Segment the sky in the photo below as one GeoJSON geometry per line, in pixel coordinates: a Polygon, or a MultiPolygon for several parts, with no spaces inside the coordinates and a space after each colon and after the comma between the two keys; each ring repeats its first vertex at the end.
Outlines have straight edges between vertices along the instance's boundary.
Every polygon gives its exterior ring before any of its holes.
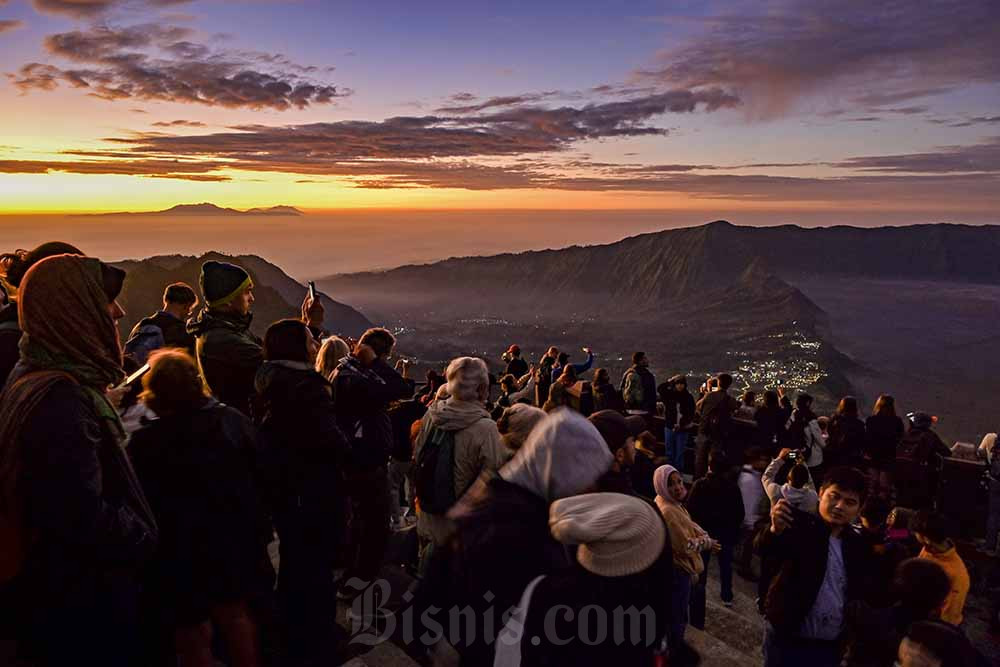
{"type": "Polygon", "coordinates": [[[1000,199],[1000,4],[995,0],[818,0],[567,2],[341,2],[321,0],[0,0],[0,230],[34,214],[147,211],[203,201],[238,208],[286,204],[309,212],[435,210],[472,211],[467,224],[490,224],[484,210],[620,211],[622,232],[650,227],[646,211],[663,211],[665,219],[866,224],[945,221],[995,223],[1000,199]]]}

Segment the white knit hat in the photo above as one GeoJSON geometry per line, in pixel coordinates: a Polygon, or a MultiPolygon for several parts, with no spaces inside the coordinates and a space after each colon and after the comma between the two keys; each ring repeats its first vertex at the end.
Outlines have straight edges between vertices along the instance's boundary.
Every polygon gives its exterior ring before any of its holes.
{"type": "Polygon", "coordinates": [[[615,493],[592,493],[556,500],[550,507],[549,525],[552,535],[563,544],[578,545],[577,560],[584,569],[603,577],[620,577],[638,573],[648,569],[660,556],[666,543],[666,529],[658,511],[642,499],[615,493]]]}

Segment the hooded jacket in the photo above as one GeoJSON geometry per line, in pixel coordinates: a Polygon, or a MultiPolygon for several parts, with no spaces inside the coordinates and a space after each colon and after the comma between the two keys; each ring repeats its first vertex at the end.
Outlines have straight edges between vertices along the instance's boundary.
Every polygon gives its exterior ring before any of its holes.
{"type": "Polygon", "coordinates": [[[808,473],[808,480],[804,486],[798,489],[793,487],[790,482],[780,485],[775,481],[781,469],[785,463],[785,459],[774,458],[763,473],[761,481],[765,491],[772,505],[783,498],[796,509],[813,514],[818,513],[818,495],[812,480],[811,473],[808,473]]]}
{"type": "MultiPolygon", "coordinates": [[[[455,498],[460,498],[482,474],[495,473],[507,461],[507,454],[496,425],[483,405],[474,402],[460,401],[453,397],[443,401],[436,401],[430,405],[422,421],[415,445],[415,459],[419,460],[420,454],[431,432],[435,429],[454,433],[454,450],[453,473],[455,498]]],[[[443,516],[421,511],[417,528],[423,535],[441,544],[450,532],[451,523],[443,516]]]]}
{"type": "Polygon", "coordinates": [[[262,341],[250,331],[252,315],[243,317],[233,314],[205,308],[195,319],[188,322],[187,331],[196,338],[196,354],[201,372],[212,394],[220,401],[250,416],[255,376],[263,360],[262,341]]]}
{"type": "Polygon", "coordinates": [[[125,345],[125,351],[133,356],[139,364],[144,364],[152,352],[161,348],[181,348],[193,355],[195,351],[195,342],[193,336],[187,332],[185,322],[165,311],[159,311],[153,315],[145,318],[135,325],[125,345]]]}

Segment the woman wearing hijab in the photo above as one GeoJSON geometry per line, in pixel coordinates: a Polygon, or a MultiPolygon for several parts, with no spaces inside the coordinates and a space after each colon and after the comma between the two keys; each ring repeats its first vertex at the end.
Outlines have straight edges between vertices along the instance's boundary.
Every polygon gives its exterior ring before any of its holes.
{"type": "Polygon", "coordinates": [[[433,605],[440,609],[469,608],[476,614],[474,635],[448,638],[462,654],[462,665],[492,665],[494,645],[484,635],[491,622],[494,634],[500,629],[502,614],[516,604],[521,593],[534,577],[562,570],[572,565],[566,549],[552,537],[549,528],[549,507],[554,501],[595,489],[597,480],[610,469],[613,458],[598,430],[579,414],[563,409],[548,415],[537,424],[524,444],[494,479],[473,486],[447,515],[454,521],[455,532],[449,543],[435,552],[418,595],[418,606],[433,605]]]}
{"type": "Polygon", "coordinates": [[[704,569],[704,561],[701,554],[705,551],[719,552],[721,545],[710,537],[706,531],[692,520],[687,510],[682,503],[687,494],[681,474],[673,466],[665,465],[655,469],[653,480],[656,497],[655,502],[666,523],[672,546],[674,574],[670,591],[671,599],[671,626],[668,640],[671,647],[681,647],[689,617],[689,607],[692,587],[704,569]]]}
{"type": "Polygon", "coordinates": [[[156,548],[156,525],[122,446],[123,428],[105,392],[123,379],[121,346],[115,321],[125,314],[116,301],[126,274],[93,258],[66,254],[43,259],[26,272],[19,291],[20,359],[0,400],[0,523],[5,560],[4,577],[19,612],[21,645],[34,650],[33,660],[42,665],[138,665],[135,642],[138,572],[156,548]]]}

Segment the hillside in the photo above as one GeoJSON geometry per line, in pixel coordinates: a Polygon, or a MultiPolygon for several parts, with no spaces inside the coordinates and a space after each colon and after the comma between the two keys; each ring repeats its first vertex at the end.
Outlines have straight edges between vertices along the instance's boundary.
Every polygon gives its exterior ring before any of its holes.
{"type": "MultiPolygon", "coordinates": [[[[216,253],[208,253],[200,257],[187,257],[178,255],[154,257],[141,260],[128,260],[115,264],[129,272],[120,301],[128,313],[121,323],[122,334],[126,336],[136,322],[159,309],[164,287],[168,284],[179,281],[187,282],[199,292],[198,281],[201,265],[208,260],[229,261],[243,266],[251,275],[255,284],[255,297],[253,330],[260,335],[272,321],[288,317],[298,317],[301,304],[306,292],[306,287],[298,283],[279,268],[256,256],[242,256],[232,257],[216,253]]],[[[347,305],[323,295],[326,309],[326,327],[333,332],[356,336],[373,325],[362,313],[347,305]]]]}

